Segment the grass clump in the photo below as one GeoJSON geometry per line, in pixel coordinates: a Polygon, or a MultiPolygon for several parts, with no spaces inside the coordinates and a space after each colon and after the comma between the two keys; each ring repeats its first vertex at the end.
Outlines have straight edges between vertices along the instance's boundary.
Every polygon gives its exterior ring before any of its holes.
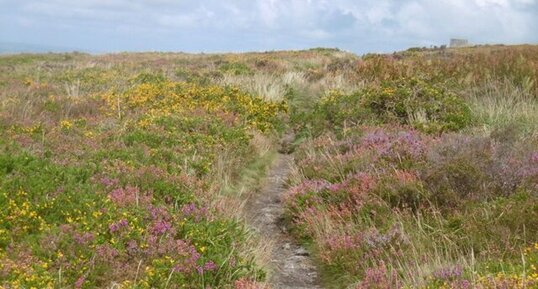
{"type": "Polygon", "coordinates": [[[251,75],[252,73],[251,69],[244,63],[234,62],[228,62],[224,63],[219,66],[219,70],[224,73],[226,73],[234,75],[251,75]]]}

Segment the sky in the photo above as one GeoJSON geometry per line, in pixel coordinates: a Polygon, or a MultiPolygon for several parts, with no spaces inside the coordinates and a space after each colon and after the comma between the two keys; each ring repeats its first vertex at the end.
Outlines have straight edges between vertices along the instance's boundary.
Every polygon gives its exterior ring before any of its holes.
{"type": "Polygon", "coordinates": [[[465,38],[475,44],[498,43],[510,44],[529,43],[538,43],[538,0],[0,0],[0,43],[17,43],[98,53],[125,51],[241,52],[246,51],[263,51],[319,47],[338,48],[360,54],[371,52],[390,52],[415,47],[447,44],[450,38],[465,38]]]}

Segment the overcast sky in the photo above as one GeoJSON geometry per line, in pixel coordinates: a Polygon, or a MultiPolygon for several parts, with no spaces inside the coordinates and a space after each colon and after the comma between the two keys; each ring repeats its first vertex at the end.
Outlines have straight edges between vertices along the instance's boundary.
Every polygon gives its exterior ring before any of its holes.
{"type": "Polygon", "coordinates": [[[0,42],[37,44],[52,47],[65,47],[91,52],[130,51],[180,51],[195,52],[258,51],[320,47],[336,47],[358,53],[373,52],[389,52],[415,46],[441,45],[448,42],[450,37],[466,38],[475,43],[538,43],[538,0],[197,0],[0,0],[0,42]]]}

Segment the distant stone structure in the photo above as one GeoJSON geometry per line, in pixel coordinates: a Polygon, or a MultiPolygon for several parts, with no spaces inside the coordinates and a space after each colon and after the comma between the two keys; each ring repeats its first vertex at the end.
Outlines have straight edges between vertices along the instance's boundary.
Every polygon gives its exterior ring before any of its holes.
{"type": "Polygon", "coordinates": [[[450,39],[450,47],[464,47],[469,46],[469,41],[466,39],[450,39]]]}

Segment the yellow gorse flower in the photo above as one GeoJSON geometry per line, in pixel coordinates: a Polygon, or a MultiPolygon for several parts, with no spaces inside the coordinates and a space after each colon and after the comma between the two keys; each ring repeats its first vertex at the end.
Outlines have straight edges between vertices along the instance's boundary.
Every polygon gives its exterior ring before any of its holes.
{"type": "Polygon", "coordinates": [[[126,92],[118,94],[110,92],[103,94],[102,98],[106,104],[106,108],[111,114],[121,116],[132,110],[142,110],[146,115],[136,123],[143,128],[147,128],[158,118],[186,112],[204,111],[208,113],[224,113],[241,116],[247,126],[264,131],[273,127],[272,122],[279,112],[288,110],[284,102],[268,102],[259,97],[253,96],[243,92],[236,88],[227,88],[216,86],[202,86],[191,83],[165,81],[157,83],[143,83],[135,86],[126,92]]]}
{"type": "Polygon", "coordinates": [[[62,120],[60,123],[61,128],[65,129],[69,129],[73,127],[73,122],[69,120],[62,120]]]}

